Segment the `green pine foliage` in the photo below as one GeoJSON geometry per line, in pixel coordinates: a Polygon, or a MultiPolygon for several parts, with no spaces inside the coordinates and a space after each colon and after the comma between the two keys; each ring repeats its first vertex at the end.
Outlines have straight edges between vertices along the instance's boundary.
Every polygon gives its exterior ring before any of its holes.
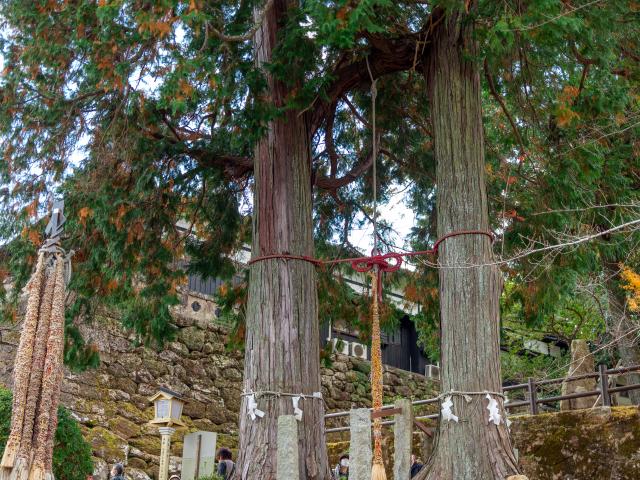
{"type": "MultiPolygon", "coordinates": [[[[429,249],[436,239],[437,184],[422,55],[429,56],[431,14],[468,8],[470,1],[394,2],[375,0],[326,2],[307,0],[291,10],[268,71],[289,86],[298,86],[282,105],[271,105],[264,73],[255,68],[251,34],[255,28],[253,12],[264,2],[177,0],[22,1],[0,0],[0,50],[5,62],[0,83],[0,139],[4,148],[0,169],[0,281],[10,276],[15,288],[0,292],[4,320],[16,320],[18,295],[28,279],[42,238],[47,203],[53,195],[66,197],[68,218],[63,245],[74,252],[65,362],[80,369],[98,362],[95,347],[84,342],[77,326],[93,320],[100,309],[118,315],[143,344],[158,344],[174,334],[169,312],[188,273],[230,279],[235,267],[227,256],[251,237],[253,145],[265,132],[266,122],[290,108],[310,116],[312,139],[316,256],[326,258],[354,256],[349,234],[368,225],[374,210],[371,168],[362,168],[371,152],[371,100],[367,64],[375,71],[377,57],[386,53],[395,61],[406,44],[415,62],[377,80],[377,121],[381,150],[377,165],[378,202],[389,202],[400,190],[418,218],[410,238],[397,238],[390,225],[380,222],[378,245],[384,249],[429,249]],[[332,90],[339,76],[359,64],[355,85],[333,99],[332,90]],[[319,187],[320,181],[342,181],[339,187],[319,187]]],[[[470,13],[480,47],[476,60],[482,71],[487,180],[491,225],[498,238],[494,249],[505,261],[499,264],[508,286],[503,297],[503,327],[529,332],[552,331],[568,339],[581,335],[600,342],[606,309],[605,266],[623,263],[638,272],[638,233],[627,229],[566,248],[522,255],[523,249],[557,244],[591,235],[639,217],[640,95],[640,8],[635,0],[610,2],[541,0],[533,2],[481,0],[470,13]]],[[[414,271],[387,279],[421,307],[414,319],[422,344],[435,361],[439,345],[438,276],[430,257],[413,261],[414,271]]],[[[366,335],[368,301],[347,288],[340,277],[319,272],[320,321],[341,316],[366,335]]],[[[219,293],[223,315],[236,321],[236,345],[241,344],[246,289],[238,284],[219,293]]],[[[400,313],[389,308],[384,321],[392,329],[400,313]]]]}
{"type": "Polygon", "coordinates": [[[637,265],[638,259],[635,246],[640,239],[637,229],[625,228],[615,233],[600,235],[604,231],[637,219],[640,212],[639,176],[640,154],[636,140],[640,134],[638,93],[640,76],[637,59],[630,51],[637,51],[639,11],[634,2],[621,2],[605,7],[582,3],[569,15],[559,2],[536,2],[536,9],[503,11],[495,29],[487,32],[485,71],[488,154],[488,170],[494,217],[505,234],[498,245],[505,258],[517,257],[528,250],[545,249],[519,258],[504,265],[510,284],[504,291],[503,323],[518,323],[517,328],[552,333],[566,340],[586,338],[602,345],[614,339],[604,331],[608,314],[606,284],[609,277],[624,264],[637,265]],[[556,249],[552,247],[591,236],[592,240],[556,249]],[[518,318],[508,314],[516,306],[518,318]]]}

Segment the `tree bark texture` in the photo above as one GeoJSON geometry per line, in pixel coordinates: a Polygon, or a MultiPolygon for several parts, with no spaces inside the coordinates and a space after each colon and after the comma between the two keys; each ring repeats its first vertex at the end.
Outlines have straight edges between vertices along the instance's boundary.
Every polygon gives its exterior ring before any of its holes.
{"type": "MultiPolygon", "coordinates": [[[[310,263],[298,260],[271,259],[252,264],[250,268],[249,293],[246,320],[245,364],[243,388],[247,391],[268,391],[309,395],[321,391],[319,356],[319,332],[315,267],[310,263]]],[[[252,257],[283,253],[313,256],[310,136],[308,118],[294,111],[289,111],[270,122],[265,136],[258,142],[255,152],[254,175],[255,180],[252,257]]],[[[235,477],[244,480],[271,480],[276,478],[277,416],[294,414],[292,398],[288,396],[277,397],[268,395],[257,398],[258,408],[266,413],[264,417],[253,420],[247,415],[247,397],[243,397],[241,412],[239,457],[235,477]]],[[[300,478],[311,480],[327,480],[330,476],[324,430],[324,400],[303,398],[299,403],[304,415],[298,425],[300,478]]],[[[271,60],[278,32],[283,26],[290,3],[286,0],[276,0],[253,39],[256,57],[259,66],[271,60]]],[[[288,87],[265,72],[271,102],[280,107],[290,93],[288,87]]]]}
{"type": "MultiPolygon", "coordinates": [[[[607,331],[616,341],[617,350],[622,366],[632,366],[640,364],[640,346],[638,342],[638,331],[632,330],[639,326],[633,322],[627,308],[626,294],[620,286],[621,281],[620,274],[620,267],[618,262],[610,262],[604,261],[606,279],[605,285],[607,290],[609,310],[606,322],[607,331]]],[[[631,402],[635,405],[640,405],[640,390],[633,390],[628,392],[631,402]]],[[[640,383],[640,373],[629,373],[624,375],[627,383],[640,383]]]]}
{"type": "MultiPolygon", "coordinates": [[[[485,183],[484,147],[479,68],[474,58],[477,49],[472,38],[472,27],[461,14],[451,13],[435,32],[425,71],[429,93],[437,166],[437,228],[439,236],[462,230],[489,230],[487,197],[485,183]]],[[[487,236],[473,234],[448,238],[439,246],[440,281],[442,391],[501,392],[501,378],[499,354],[499,298],[503,282],[498,268],[490,264],[493,259],[491,242],[487,236]]],[[[498,426],[488,422],[488,401],[484,395],[473,395],[470,402],[459,396],[453,396],[453,413],[459,417],[459,423],[441,420],[432,459],[418,479],[457,480],[502,479],[517,473],[517,465],[504,419],[503,400],[496,396],[504,420],[498,426]]]]}

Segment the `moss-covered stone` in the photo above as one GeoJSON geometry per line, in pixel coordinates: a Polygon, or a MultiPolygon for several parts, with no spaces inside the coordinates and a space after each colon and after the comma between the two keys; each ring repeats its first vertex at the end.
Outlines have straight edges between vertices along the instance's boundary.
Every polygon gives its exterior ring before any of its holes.
{"type": "Polygon", "coordinates": [[[156,455],[156,456],[160,454],[160,435],[145,435],[130,440],[130,445],[152,455],[156,455]]]}
{"type": "Polygon", "coordinates": [[[640,412],[637,407],[616,407],[608,409],[598,408],[513,418],[512,434],[524,472],[530,479],[572,479],[576,480],[615,479],[629,480],[640,478],[640,412]]]}
{"type": "Polygon", "coordinates": [[[122,461],[128,442],[123,438],[119,436],[107,429],[102,427],[97,427],[90,429],[83,429],[83,434],[86,440],[90,443],[94,455],[103,459],[108,463],[122,461]]]}
{"type": "Polygon", "coordinates": [[[369,362],[357,359],[353,359],[352,361],[353,369],[357,372],[364,373],[367,377],[370,373],[371,367],[369,362]]]}
{"type": "Polygon", "coordinates": [[[109,420],[108,423],[110,430],[125,439],[128,439],[140,435],[141,429],[140,425],[122,417],[116,417],[109,420]]]}
{"type": "Polygon", "coordinates": [[[178,333],[178,337],[185,346],[191,351],[201,351],[204,345],[205,341],[205,331],[200,328],[196,326],[182,328],[178,333]]]}
{"type": "Polygon", "coordinates": [[[127,468],[133,468],[142,470],[146,470],[148,467],[148,463],[143,460],[139,458],[132,458],[128,460],[127,468]]]}

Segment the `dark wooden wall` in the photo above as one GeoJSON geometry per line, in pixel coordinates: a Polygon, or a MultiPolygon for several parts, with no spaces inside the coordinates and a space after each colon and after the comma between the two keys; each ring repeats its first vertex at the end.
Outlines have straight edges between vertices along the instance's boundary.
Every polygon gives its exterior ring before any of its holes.
{"type": "MultiPolygon", "coordinates": [[[[401,322],[398,330],[392,334],[383,334],[382,357],[383,363],[386,365],[424,375],[426,365],[430,363],[424,353],[419,347],[417,343],[418,337],[417,332],[413,323],[408,317],[404,317],[401,322]]],[[[347,342],[357,342],[367,345],[368,349],[368,359],[370,359],[370,341],[363,341],[355,336],[346,334],[342,332],[332,331],[331,338],[339,338],[347,342]]],[[[329,323],[321,325],[321,341],[323,347],[327,345],[329,336],[329,323]]]]}

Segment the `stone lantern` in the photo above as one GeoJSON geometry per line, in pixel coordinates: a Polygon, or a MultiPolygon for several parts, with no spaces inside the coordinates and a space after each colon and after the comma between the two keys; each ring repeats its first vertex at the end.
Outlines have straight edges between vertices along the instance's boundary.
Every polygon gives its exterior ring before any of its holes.
{"type": "Polygon", "coordinates": [[[158,425],[161,436],[161,452],[160,457],[159,480],[168,480],[168,475],[171,437],[175,431],[175,427],[184,427],[185,425],[181,420],[182,412],[184,401],[183,397],[177,393],[165,388],[161,387],[158,392],[148,400],[154,403],[154,419],[150,421],[151,424],[158,425]]]}

